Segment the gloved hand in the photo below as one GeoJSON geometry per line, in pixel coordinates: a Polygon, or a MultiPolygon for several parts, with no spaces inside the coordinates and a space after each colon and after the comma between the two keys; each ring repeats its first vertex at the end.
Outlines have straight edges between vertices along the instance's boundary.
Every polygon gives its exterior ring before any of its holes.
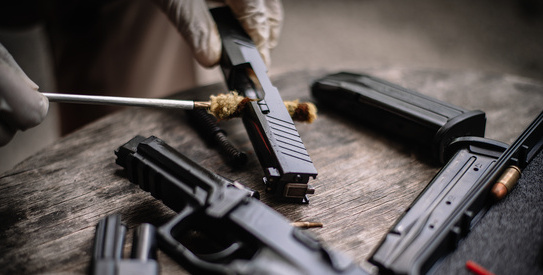
{"type": "Polygon", "coordinates": [[[21,69],[6,49],[0,43],[0,146],[7,144],[12,138],[17,130],[25,130],[41,123],[47,114],[49,103],[47,98],[37,91],[38,87],[21,69]]]}
{"type": "MultiPolygon", "coordinates": [[[[190,45],[197,60],[200,64],[206,67],[210,67],[215,65],[219,62],[221,53],[221,43],[217,28],[209,12],[205,1],[201,0],[154,0],[168,16],[181,34],[190,45]]],[[[214,2],[223,2],[230,7],[242,26],[252,39],[257,47],[265,63],[269,68],[270,62],[270,50],[277,45],[283,18],[283,8],[280,0],[226,0],[214,2]]]]}

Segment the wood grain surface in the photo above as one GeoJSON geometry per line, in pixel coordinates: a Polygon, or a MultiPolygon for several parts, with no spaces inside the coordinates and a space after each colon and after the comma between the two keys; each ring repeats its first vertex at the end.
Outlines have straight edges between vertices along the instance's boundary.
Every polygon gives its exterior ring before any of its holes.
{"type": "MultiPolygon", "coordinates": [[[[86,273],[90,263],[95,227],[99,219],[113,213],[120,213],[130,230],[144,222],[160,225],[176,214],[126,179],[121,168],[115,164],[114,150],[136,135],[155,135],[203,166],[221,175],[244,184],[261,192],[263,201],[293,221],[316,221],[324,223],[323,229],[309,229],[329,246],[342,251],[358,263],[362,264],[396,220],[437,172],[439,167],[431,165],[413,146],[375,130],[356,123],[324,109],[319,110],[319,118],[312,124],[295,124],[320,175],[310,183],[317,189],[307,205],[290,204],[278,202],[266,194],[261,180],[263,173],[240,120],[225,121],[221,123],[233,143],[248,154],[249,162],[244,167],[235,169],[226,164],[214,149],[207,146],[189,125],[183,112],[135,108],[127,108],[100,120],[62,139],[54,145],[24,161],[0,177],[0,272],[4,274],[86,273]]],[[[360,71],[393,82],[469,110],[480,109],[487,113],[486,137],[511,143],[543,108],[543,84],[531,80],[512,76],[464,71],[438,71],[432,70],[383,68],[360,71]]],[[[272,82],[280,91],[284,100],[299,99],[303,101],[311,101],[309,86],[312,80],[332,72],[318,71],[300,71],[272,78],[272,82]]],[[[177,97],[184,99],[204,99],[225,90],[223,83],[181,92],[177,97]]],[[[162,275],[185,271],[163,253],[158,253],[162,275]]]]}

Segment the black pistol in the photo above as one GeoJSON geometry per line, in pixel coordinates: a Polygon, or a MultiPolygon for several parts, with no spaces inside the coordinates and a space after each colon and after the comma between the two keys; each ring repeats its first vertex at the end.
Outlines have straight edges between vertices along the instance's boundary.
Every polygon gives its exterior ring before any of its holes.
{"type": "Polygon", "coordinates": [[[259,201],[257,193],[201,167],[159,139],[152,136],[148,138],[137,136],[116,150],[117,163],[124,168],[130,181],[138,185],[170,208],[178,213],[173,219],[158,229],[159,247],[191,273],[200,274],[367,274],[357,265],[340,254],[327,248],[306,232],[292,226],[288,220],[277,212],[259,201]]]}
{"type": "Polygon", "coordinates": [[[445,149],[455,138],[466,136],[483,137],[485,132],[486,116],[484,112],[477,110],[469,111],[389,82],[366,74],[343,72],[327,75],[314,81],[311,87],[312,94],[317,100],[320,106],[324,106],[348,116],[352,119],[374,127],[422,146],[425,153],[435,161],[443,164],[447,161],[444,155],[445,149]]]}
{"type": "Polygon", "coordinates": [[[132,252],[130,258],[122,258],[126,227],[122,224],[120,215],[110,215],[103,219],[97,224],[91,268],[91,274],[100,275],[158,275],[158,264],[156,260],[156,249],[155,228],[149,224],[143,224],[138,227],[135,232],[132,244],[132,252]]]}
{"type": "Polygon", "coordinates": [[[267,69],[255,45],[236,20],[227,6],[210,10],[217,24],[223,45],[221,61],[221,66],[228,88],[236,91],[241,95],[256,100],[249,103],[242,117],[243,122],[265,174],[263,179],[266,186],[266,190],[278,197],[293,202],[308,203],[307,194],[313,194],[314,190],[308,183],[309,179],[317,177],[317,172],[277,89],[272,84],[267,75],[267,69]]]}

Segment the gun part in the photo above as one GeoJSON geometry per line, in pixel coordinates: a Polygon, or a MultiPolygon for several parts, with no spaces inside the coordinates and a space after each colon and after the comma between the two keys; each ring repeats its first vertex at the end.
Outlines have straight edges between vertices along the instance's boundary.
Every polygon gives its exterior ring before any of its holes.
{"type": "Polygon", "coordinates": [[[156,247],[155,230],[153,226],[149,224],[143,224],[137,229],[133,240],[132,247],[131,258],[123,260],[122,255],[124,243],[124,238],[126,231],[126,227],[122,224],[120,215],[110,215],[103,219],[97,224],[91,270],[92,274],[109,275],[127,275],[131,274],[138,275],[147,275],[158,274],[158,265],[156,261],[156,247]]]}
{"type": "Polygon", "coordinates": [[[202,109],[197,109],[186,112],[193,126],[208,144],[215,146],[220,153],[226,160],[227,164],[237,167],[246,164],[247,160],[247,155],[233,146],[226,136],[226,132],[219,127],[216,122],[217,118],[202,109]]]}
{"type": "Polygon", "coordinates": [[[190,110],[198,108],[209,108],[210,104],[209,102],[193,101],[186,100],[168,99],[139,98],[127,97],[104,96],[88,95],[65,94],[59,93],[41,93],[46,96],[50,102],[72,103],[83,104],[104,105],[127,106],[160,108],[173,109],[181,109],[190,110]]]}
{"type": "Polygon", "coordinates": [[[543,111],[517,139],[510,147],[499,142],[477,137],[466,137],[458,138],[447,147],[445,155],[449,161],[432,180],[425,189],[392,228],[372,255],[369,261],[378,266],[380,271],[397,274],[424,274],[432,268],[437,261],[456,248],[457,243],[463,238],[484,214],[493,201],[490,189],[507,168],[513,165],[522,170],[541,149],[543,145],[543,111]]]}
{"type": "Polygon", "coordinates": [[[469,111],[374,77],[367,75],[342,72],[328,75],[313,82],[311,88],[312,94],[322,106],[327,106],[346,115],[355,120],[363,122],[415,143],[422,145],[426,152],[435,160],[443,164],[447,161],[444,156],[445,149],[455,138],[465,136],[473,136],[484,137],[486,118],[484,111],[469,111]]]}
{"type": "Polygon", "coordinates": [[[222,55],[220,63],[228,88],[236,91],[242,95],[255,100],[248,103],[242,117],[243,122],[265,175],[263,179],[266,186],[266,190],[278,197],[288,201],[308,203],[307,194],[314,194],[314,189],[308,184],[309,178],[316,178],[317,172],[278,91],[272,84],[267,75],[266,67],[256,47],[249,37],[243,30],[227,6],[210,10],[217,24],[223,47],[222,55]]]}
{"type": "Polygon", "coordinates": [[[263,274],[367,274],[358,266],[340,254],[325,247],[308,233],[294,227],[283,216],[258,200],[254,192],[238,183],[234,184],[230,181],[205,169],[178,152],[156,137],[145,138],[138,136],[116,150],[118,164],[125,168],[129,179],[158,199],[162,200],[165,205],[179,213],[173,219],[158,229],[159,247],[189,271],[198,274],[263,274]]]}

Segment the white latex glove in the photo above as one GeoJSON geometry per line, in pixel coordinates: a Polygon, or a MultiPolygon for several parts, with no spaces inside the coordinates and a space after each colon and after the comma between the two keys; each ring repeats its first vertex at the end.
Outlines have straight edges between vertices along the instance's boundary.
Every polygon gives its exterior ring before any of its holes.
{"type": "Polygon", "coordinates": [[[21,69],[6,49],[0,43],[0,146],[7,144],[15,134],[17,130],[25,130],[35,126],[42,122],[46,115],[48,110],[49,102],[47,98],[37,91],[38,87],[21,69]]]}
{"type": "MultiPolygon", "coordinates": [[[[221,54],[221,43],[217,28],[204,0],[154,0],[168,16],[181,34],[191,47],[198,63],[206,67],[211,67],[215,65],[219,62],[221,54]]],[[[283,17],[283,8],[280,0],[225,0],[213,2],[223,2],[231,8],[235,16],[240,22],[242,26],[252,39],[257,47],[265,63],[269,68],[270,62],[270,50],[277,45],[281,29],[283,17]]]]}

